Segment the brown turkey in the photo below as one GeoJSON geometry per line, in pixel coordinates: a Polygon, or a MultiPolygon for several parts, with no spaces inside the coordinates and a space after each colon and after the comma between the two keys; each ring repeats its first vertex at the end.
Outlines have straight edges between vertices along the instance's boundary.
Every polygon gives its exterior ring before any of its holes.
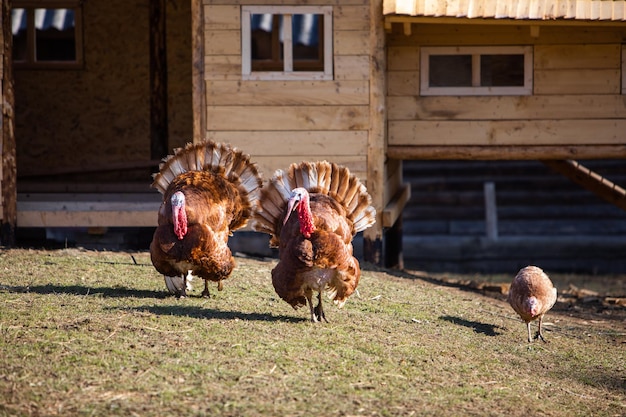
{"type": "Polygon", "coordinates": [[[557,297],[557,291],[549,278],[542,269],[535,266],[528,266],[521,269],[517,274],[510,287],[508,297],[508,301],[516,313],[518,313],[527,326],[528,336],[528,342],[538,338],[545,342],[542,332],[542,321],[544,314],[548,312],[555,304],[557,297]],[[538,319],[538,330],[534,338],[531,338],[531,327],[530,322],[538,319]]]}
{"type": "Polygon", "coordinates": [[[157,271],[164,275],[166,285],[169,291],[178,296],[186,296],[186,291],[191,289],[190,282],[194,275],[205,280],[202,296],[209,296],[208,281],[218,282],[218,290],[222,290],[222,281],[229,277],[236,263],[228,246],[228,239],[232,232],[244,226],[253,214],[262,182],[255,164],[250,161],[250,157],[226,144],[203,141],[196,144],[189,144],[183,149],[178,149],[164,160],[160,167],[160,172],[154,175],[153,186],[163,194],[163,200],[158,213],[158,223],[150,247],[151,260],[157,271]]]}
{"type": "Polygon", "coordinates": [[[270,247],[279,247],[279,260],[272,272],[272,283],[278,295],[295,309],[308,304],[310,308],[311,322],[326,321],[322,303],[322,291],[341,308],[357,287],[360,277],[359,261],[353,256],[352,238],[359,232],[374,224],[376,212],[371,205],[371,199],[364,185],[345,167],[323,161],[292,164],[286,172],[279,169],[261,191],[258,206],[252,224],[255,230],[270,234],[270,247]],[[317,292],[318,303],[314,308],[312,298],[317,292]]]}

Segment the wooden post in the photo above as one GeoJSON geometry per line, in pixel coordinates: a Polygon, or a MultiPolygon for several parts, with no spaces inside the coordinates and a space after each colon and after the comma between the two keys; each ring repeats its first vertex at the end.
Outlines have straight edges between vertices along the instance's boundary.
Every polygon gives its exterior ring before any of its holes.
{"type": "Polygon", "coordinates": [[[384,242],[385,246],[384,250],[385,256],[385,260],[384,267],[391,268],[404,269],[402,237],[403,233],[402,228],[402,217],[400,215],[392,227],[387,229],[384,234],[384,242]]]}
{"type": "Polygon", "coordinates": [[[191,4],[192,22],[192,73],[193,95],[192,99],[193,125],[193,141],[195,142],[204,138],[206,134],[206,119],[204,67],[204,8],[201,0],[192,0],[191,4]]]}
{"type": "Polygon", "coordinates": [[[2,73],[0,80],[2,95],[0,130],[0,154],[1,158],[0,167],[0,245],[7,246],[15,246],[15,231],[17,224],[17,197],[16,180],[17,176],[16,165],[16,144],[14,130],[14,97],[12,67],[12,43],[11,20],[12,0],[1,0],[1,23],[0,27],[2,31],[2,73]]]}
{"type": "Polygon", "coordinates": [[[485,213],[486,229],[486,234],[488,239],[495,242],[498,238],[498,224],[496,200],[495,185],[493,182],[485,182],[484,185],[485,213]]]}
{"type": "Polygon", "coordinates": [[[385,104],[386,84],[385,71],[386,65],[384,24],[383,17],[383,0],[370,0],[370,69],[369,73],[370,81],[370,122],[368,139],[367,182],[368,191],[372,197],[372,202],[377,212],[377,222],[371,227],[364,231],[364,260],[379,265],[383,265],[383,234],[382,217],[384,188],[386,133],[386,108],[385,104]]]}
{"type": "Polygon", "coordinates": [[[151,159],[160,159],[166,156],[169,150],[168,139],[167,72],[166,29],[166,0],[150,0],[149,5],[150,37],[150,131],[151,159]]]}

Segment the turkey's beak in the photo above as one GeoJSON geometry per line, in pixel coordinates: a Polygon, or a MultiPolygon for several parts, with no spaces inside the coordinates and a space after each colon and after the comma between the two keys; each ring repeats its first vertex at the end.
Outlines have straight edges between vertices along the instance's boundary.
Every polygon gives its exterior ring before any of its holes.
{"type": "Polygon", "coordinates": [[[301,198],[299,194],[295,194],[290,198],[288,202],[287,213],[282,224],[285,225],[289,218],[292,212],[296,210],[298,206],[301,201],[301,198]]]}

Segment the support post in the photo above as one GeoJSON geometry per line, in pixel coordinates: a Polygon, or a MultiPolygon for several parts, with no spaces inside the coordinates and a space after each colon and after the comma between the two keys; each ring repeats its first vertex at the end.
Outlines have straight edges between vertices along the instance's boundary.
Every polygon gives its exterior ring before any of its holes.
{"type": "Polygon", "coordinates": [[[383,0],[370,0],[370,32],[369,36],[370,52],[369,76],[370,90],[370,122],[368,134],[367,175],[367,187],[372,199],[372,203],[377,212],[376,223],[364,231],[364,260],[382,266],[384,262],[383,251],[383,235],[382,212],[384,208],[384,186],[386,139],[386,108],[385,104],[386,84],[385,71],[386,65],[384,24],[383,17],[383,0]]]}
{"type": "Polygon", "coordinates": [[[192,78],[193,90],[192,94],[193,112],[193,139],[194,143],[205,138],[206,132],[206,110],[204,70],[204,8],[202,0],[191,0],[192,26],[192,78]]]}
{"type": "Polygon", "coordinates": [[[167,72],[166,27],[166,0],[149,0],[149,16],[150,38],[149,43],[150,53],[150,137],[151,159],[160,159],[166,156],[169,150],[168,139],[168,117],[167,94],[168,87],[167,72]]]}
{"type": "Polygon", "coordinates": [[[14,96],[12,66],[12,43],[11,20],[12,0],[1,0],[0,27],[2,31],[2,73],[0,77],[0,85],[2,93],[2,98],[0,120],[0,239],[0,245],[9,247],[15,245],[15,233],[17,225],[17,192],[16,183],[17,179],[16,160],[16,151],[14,111],[14,96]]]}
{"type": "Polygon", "coordinates": [[[385,256],[385,261],[384,266],[387,268],[391,268],[404,269],[403,256],[403,251],[402,238],[403,234],[402,225],[402,216],[399,216],[393,226],[385,231],[384,236],[384,240],[385,246],[384,250],[385,256]]]}
{"type": "Polygon", "coordinates": [[[486,182],[484,185],[485,213],[486,230],[487,238],[492,241],[496,241],[498,238],[498,224],[496,200],[495,185],[493,182],[486,182]]]}

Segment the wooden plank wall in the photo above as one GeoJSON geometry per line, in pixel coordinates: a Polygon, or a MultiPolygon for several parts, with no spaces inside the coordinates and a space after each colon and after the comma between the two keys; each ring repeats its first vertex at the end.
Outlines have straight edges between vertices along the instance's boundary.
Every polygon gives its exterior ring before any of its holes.
{"type": "MultiPolygon", "coordinates": [[[[242,80],[241,55],[241,6],[234,6],[228,0],[203,0],[204,28],[204,77],[206,84],[206,137],[218,141],[228,142],[250,154],[267,179],[278,168],[286,169],[292,162],[324,159],[345,165],[366,182],[368,131],[370,127],[369,90],[369,2],[364,0],[344,0],[339,7],[334,0],[315,1],[315,5],[333,5],[334,79],[330,81],[262,81],[242,80]]],[[[309,1],[281,1],[281,5],[314,5],[309,1]]],[[[254,5],[263,5],[265,1],[255,1],[254,5]]],[[[268,5],[276,3],[267,0],[268,5]]]]}
{"type": "Polygon", "coordinates": [[[623,144],[626,130],[626,102],[621,94],[621,44],[626,36],[626,26],[555,26],[545,25],[532,29],[527,25],[455,25],[413,24],[410,36],[404,35],[402,26],[396,24],[388,38],[388,89],[389,145],[440,146],[507,146],[509,151],[514,150],[511,146],[600,145],[613,146],[623,144]],[[532,96],[443,96],[419,97],[420,49],[421,45],[534,45],[534,90],[532,96]]]}

